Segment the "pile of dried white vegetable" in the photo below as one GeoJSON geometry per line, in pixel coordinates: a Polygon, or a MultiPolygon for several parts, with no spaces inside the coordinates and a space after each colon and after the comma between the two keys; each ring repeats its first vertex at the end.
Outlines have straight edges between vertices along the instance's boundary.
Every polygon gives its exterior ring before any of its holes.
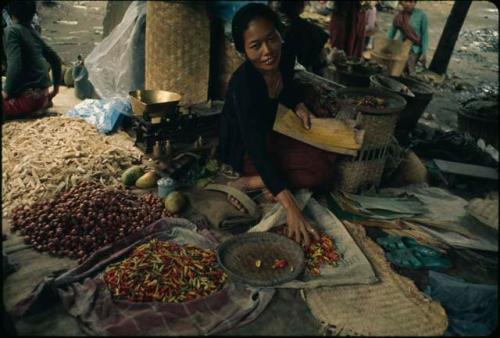
{"type": "Polygon", "coordinates": [[[58,192],[65,191],[83,181],[90,181],[99,182],[106,185],[114,185],[119,182],[119,178],[122,171],[136,161],[140,159],[141,153],[138,149],[133,147],[133,141],[122,131],[109,136],[105,136],[97,131],[95,127],[82,120],[63,116],[33,120],[6,122],[2,127],[2,208],[4,217],[9,217],[13,209],[20,205],[52,197],[58,192]]]}

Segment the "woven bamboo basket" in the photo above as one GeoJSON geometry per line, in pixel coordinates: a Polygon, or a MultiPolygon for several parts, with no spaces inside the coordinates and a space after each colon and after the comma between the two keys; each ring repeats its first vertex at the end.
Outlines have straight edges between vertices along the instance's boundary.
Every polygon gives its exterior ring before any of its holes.
{"type": "Polygon", "coordinates": [[[492,145],[498,149],[499,140],[498,133],[498,119],[486,119],[479,116],[473,116],[462,109],[457,112],[458,130],[464,132],[468,132],[473,136],[477,138],[482,138],[488,144],[492,145]]]}
{"type": "Polygon", "coordinates": [[[376,36],[373,43],[374,47],[373,51],[371,53],[371,58],[387,68],[388,75],[399,77],[403,73],[410,54],[410,50],[412,45],[411,41],[407,40],[403,42],[398,40],[391,40],[381,36],[376,36]]]}
{"type": "Polygon", "coordinates": [[[222,100],[224,98],[228,87],[229,81],[232,75],[237,69],[245,60],[236,50],[234,44],[228,39],[224,37],[222,45],[222,51],[220,59],[220,63],[219,67],[220,71],[218,78],[219,95],[222,100]]]}
{"type": "Polygon", "coordinates": [[[181,104],[186,105],[207,101],[208,93],[210,46],[210,25],[206,3],[190,1],[148,1],[147,8],[145,67],[145,89],[170,91],[178,93],[182,96],[181,104]]]}
{"type": "Polygon", "coordinates": [[[384,145],[388,143],[394,134],[395,129],[398,116],[395,114],[379,115],[380,116],[374,115],[363,114],[361,120],[361,124],[365,130],[365,134],[364,145],[384,145]]]}
{"type": "Polygon", "coordinates": [[[218,261],[221,266],[234,281],[255,286],[272,286],[281,284],[296,279],[303,271],[305,264],[305,260],[303,250],[298,244],[284,236],[267,232],[260,233],[247,233],[233,237],[219,245],[217,252],[218,261]],[[286,260],[288,265],[280,269],[275,269],[272,267],[276,259],[282,259],[286,260]],[[260,261],[260,266],[255,265],[258,260],[260,261]]]}
{"type": "Polygon", "coordinates": [[[361,112],[360,126],[365,130],[365,136],[363,146],[374,147],[384,147],[390,142],[394,132],[399,113],[406,107],[406,100],[400,96],[381,89],[371,88],[356,88],[352,87],[339,90],[337,94],[338,101],[343,108],[354,112],[352,113],[361,112]],[[385,107],[373,107],[358,105],[354,105],[349,100],[353,99],[356,100],[366,96],[372,96],[383,99],[386,105],[385,107]]]}
{"type": "Polygon", "coordinates": [[[378,187],[382,177],[388,152],[387,145],[382,147],[363,147],[355,158],[346,156],[339,159],[336,170],[336,188],[339,190],[351,193],[358,193],[359,191],[373,186],[378,187]]]}

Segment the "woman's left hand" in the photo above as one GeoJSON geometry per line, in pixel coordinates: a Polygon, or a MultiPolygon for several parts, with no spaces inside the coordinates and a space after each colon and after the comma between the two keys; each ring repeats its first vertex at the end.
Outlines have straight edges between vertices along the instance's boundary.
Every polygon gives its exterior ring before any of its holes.
{"type": "Polygon", "coordinates": [[[3,100],[7,100],[8,98],[8,97],[5,91],[2,91],[2,96],[3,100]]]}
{"type": "Polygon", "coordinates": [[[296,107],[295,112],[298,117],[302,120],[304,128],[309,130],[310,128],[311,130],[311,113],[308,108],[303,104],[305,103],[299,103],[296,107]]]}

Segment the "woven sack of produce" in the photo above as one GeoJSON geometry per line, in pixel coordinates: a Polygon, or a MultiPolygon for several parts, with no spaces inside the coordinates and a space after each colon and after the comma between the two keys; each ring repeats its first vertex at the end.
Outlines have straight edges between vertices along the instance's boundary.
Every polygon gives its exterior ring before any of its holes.
{"type": "Polygon", "coordinates": [[[76,318],[86,332],[92,335],[203,335],[213,334],[251,322],[266,308],[274,293],[273,289],[260,289],[235,285],[229,281],[221,268],[217,265],[214,251],[218,243],[208,230],[197,230],[196,226],[185,219],[174,218],[168,219],[164,218],[112,244],[100,249],[79,266],[56,277],[47,277],[30,295],[15,306],[13,314],[18,317],[36,313],[37,309],[46,309],[60,300],[69,314],[76,318]]]}
{"type": "Polygon", "coordinates": [[[187,2],[181,1],[153,1],[147,3],[147,8],[145,70],[146,89],[172,91],[178,93],[182,96],[182,103],[187,105],[206,101],[208,97],[209,65],[210,53],[210,26],[206,3],[191,1],[187,2]]]}
{"type": "Polygon", "coordinates": [[[428,182],[428,172],[425,166],[416,154],[413,151],[409,151],[405,154],[405,158],[402,160],[397,168],[389,178],[390,186],[404,186],[412,184],[422,184],[428,182]]]}

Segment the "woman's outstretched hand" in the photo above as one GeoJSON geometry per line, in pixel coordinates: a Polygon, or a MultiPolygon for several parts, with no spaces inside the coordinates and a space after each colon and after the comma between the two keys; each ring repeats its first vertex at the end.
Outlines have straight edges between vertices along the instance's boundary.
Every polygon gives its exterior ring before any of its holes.
{"type": "Polygon", "coordinates": [[[317,240],[319,240],[319,236],[317,232],[305,218],[298,206],[291,192],[287,188],[276,195],[276,198],[279,202],[286,210],[286,220],[287,226],[286,231],[286,235],[300,244],[301,243],[309,246],[311,236],[317,240]]]}
{"type": "Polygon", "coordinates": [[[297,243],[302,244],[309,245],[311,241],[310,239],[312,236],[315,240],[319,240],[319,236],[317,232],[305,218],[299,208],[293,208],[287,210],[286,219],[287,224],[286,233],[288,237],[296,241],[297,243]]]}
{"type": "Polygon", "coordinates": [[[297,116],[302,120],[304,128],[309,130],[311,127],[311,113],[304,103],[299,103],[296,107],[295,111],[297,116]]]}

